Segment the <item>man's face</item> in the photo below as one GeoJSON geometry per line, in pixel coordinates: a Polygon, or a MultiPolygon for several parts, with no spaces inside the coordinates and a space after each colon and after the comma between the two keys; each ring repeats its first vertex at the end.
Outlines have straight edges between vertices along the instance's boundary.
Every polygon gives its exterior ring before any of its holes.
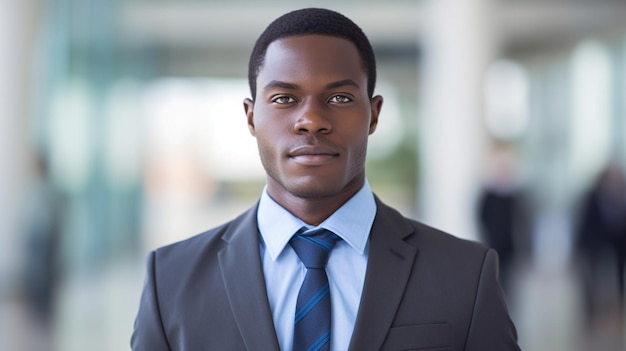
{"type": "Polygon", "coordinates": [[[267,173],[268,190],[270,195],[276,199],[287,196],[302,198],[316,198],[337,196],[357,192],[364,182],[364,167],[368,136],[375,130],[383,98],[377,96],[370,100],[367,93],[367,78],[362,68],[361,59],[354,44],[347,40],[334,37],[318,35],[305,35],[283,38],[270,44],[265,55],[265,59],[257,78],[257,91],[254,103],[248,98],[244,103],[250,131],[257,139],[261,160],[267,173]]]}

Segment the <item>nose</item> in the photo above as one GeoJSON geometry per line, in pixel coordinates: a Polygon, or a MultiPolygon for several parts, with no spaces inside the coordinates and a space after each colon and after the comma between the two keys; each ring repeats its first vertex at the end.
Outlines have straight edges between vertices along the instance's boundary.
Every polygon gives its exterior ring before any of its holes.
{"type": "Polygon", "coordinates": [[[302,106],[297,119],[294,125],[294,130],[296,134],[310,133],[314,134],[319,133],[327,133],[331,132],[332,128],[331,120],[328,117],[324,104],[317,101],[310,101],[300,106],[302,106]]]}

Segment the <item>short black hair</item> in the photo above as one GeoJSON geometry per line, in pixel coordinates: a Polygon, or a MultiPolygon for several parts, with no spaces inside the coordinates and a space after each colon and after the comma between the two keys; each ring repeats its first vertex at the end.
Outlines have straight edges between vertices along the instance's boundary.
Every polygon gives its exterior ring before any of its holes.
{"type": "Polygon", "coordinates": [[[252,51],[249,62],[248,79],[253,101],[256,95],[256,80],[263,65],[268,46],[273,42],[280,39],[293,36],[315,34],[332,36],[348,40],[356,46],[362,61],[363,70],[367,77],[367,87],[369,98],[373,96],[376,79],[376,65],[373,49],[368,39],[362,30],[353,21],[341,14],[332,10],[317,8],[306,8],[287,13],[274,20],[265,30],[257,40],[252,51]]]}

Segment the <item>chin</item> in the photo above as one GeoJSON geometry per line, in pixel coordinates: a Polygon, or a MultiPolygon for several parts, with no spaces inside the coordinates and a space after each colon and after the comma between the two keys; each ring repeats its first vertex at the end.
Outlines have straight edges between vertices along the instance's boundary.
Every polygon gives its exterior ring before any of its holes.
{"type": "Polygon", "coordinates": [[[339,193],[338,189],[331,189],[327,187],[325,188],[320,187],[302,186],[296,187],[289,187],[288,190],[292,195],[300,198],[311,199],[324,198],[333,196],[339,193]]]}
{"type": "Polygon", "coordinates": [[[337,181],[330,182],[326,182],[323,184],[318,184],[313,180],[301,180],[303,181],[286,184],[286,188],[293,196],[310,199],[331,197],[337,195],[342,192],[345,186],[340,186],[341,183],[337,181]]]}

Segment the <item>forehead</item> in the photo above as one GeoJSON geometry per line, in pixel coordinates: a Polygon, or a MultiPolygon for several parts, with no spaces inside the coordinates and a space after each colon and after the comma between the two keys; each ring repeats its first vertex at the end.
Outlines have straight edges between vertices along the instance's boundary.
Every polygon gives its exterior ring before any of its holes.
{"type": "Polygon", "coordinates": [[[342,79],[349,78],[355,80],[365,80],[365,73],[360,55],[355,45],[347,39],[323,35],[303,35],[283,38],[275,41],[269,45],[265,55],[264,62],[259,72],[258,82],[270,80],[283,80],[287,81],[300,78],[343,77],[342,79]]]}

